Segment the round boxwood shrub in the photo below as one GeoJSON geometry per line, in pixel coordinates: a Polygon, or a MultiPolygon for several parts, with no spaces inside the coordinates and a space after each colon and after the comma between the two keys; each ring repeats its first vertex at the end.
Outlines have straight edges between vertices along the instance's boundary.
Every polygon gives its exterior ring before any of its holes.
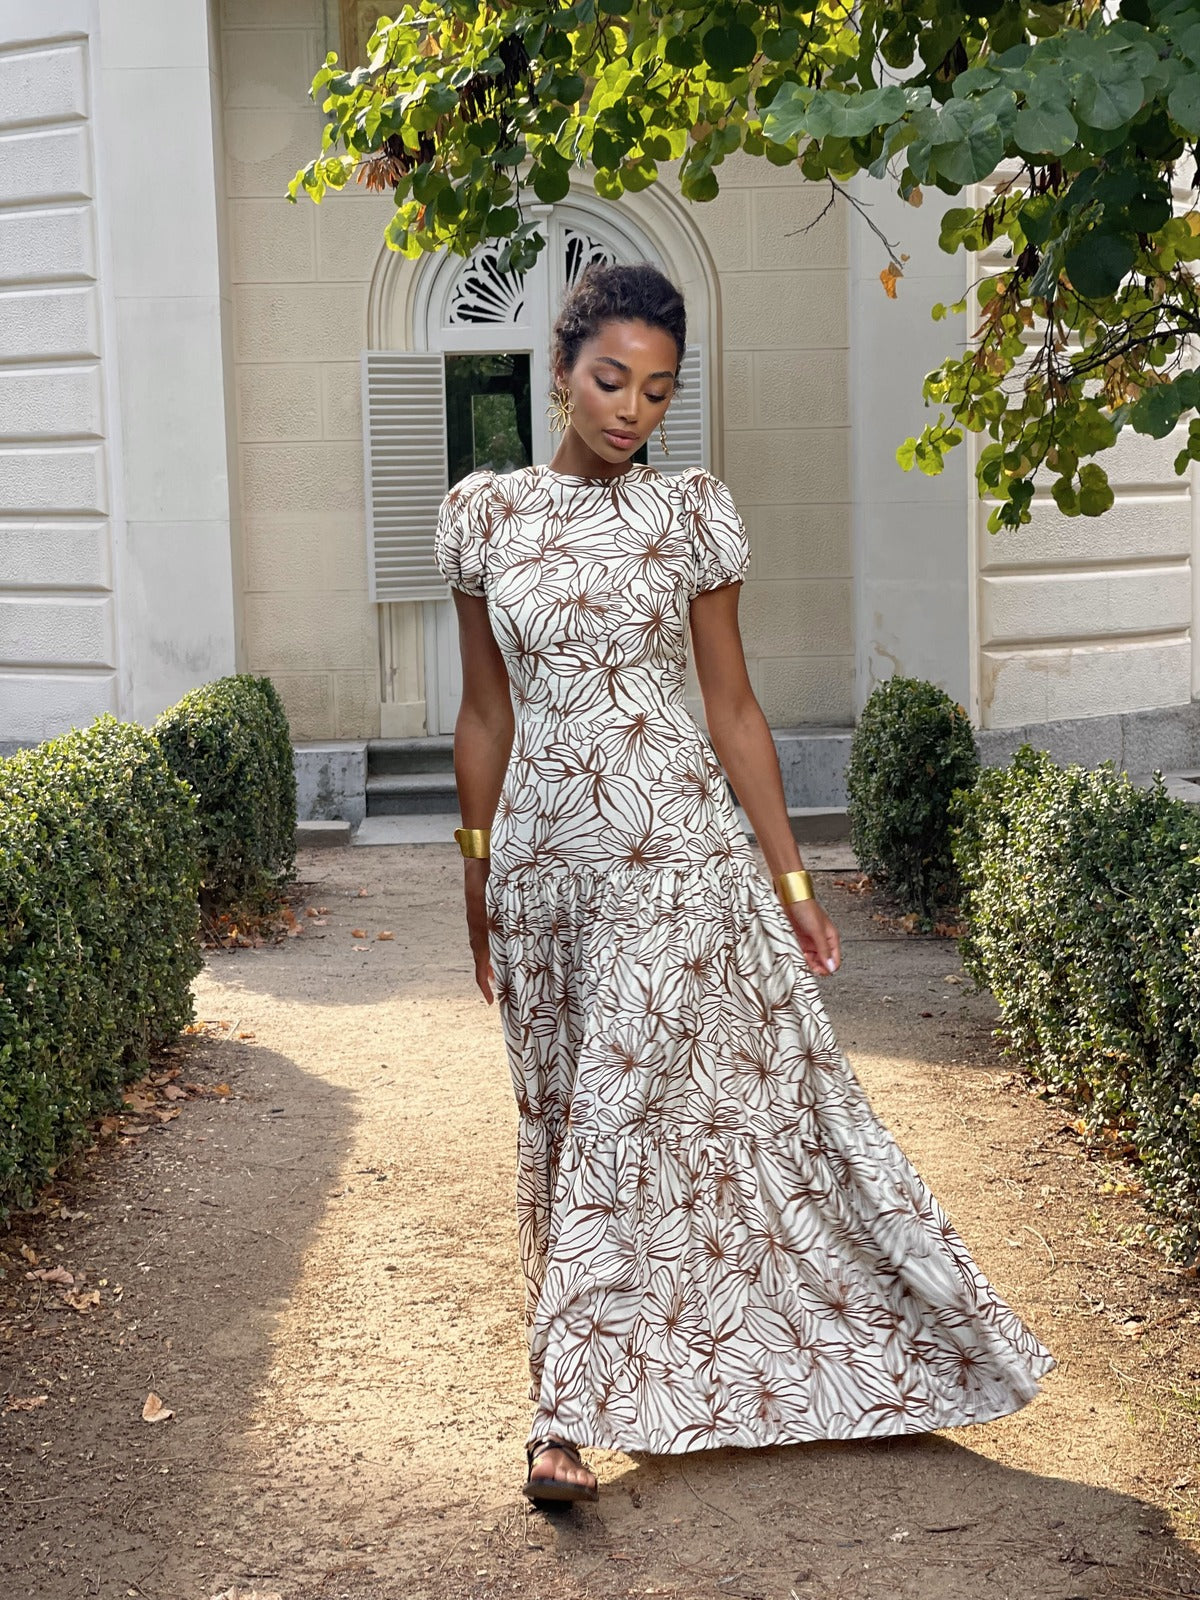
{"type": "Polygon", "coordinates": [[[971,725],[965,710],[931,682],[896,676],[876,688],[870,696],[855,727],[847,773],[851,843],[862,869],[905,909],[928,921],[937,910],[954,904],[957,894],[957,874],[950,841],[950,803],[954,791],[973,787],[981,768],[971,725]]]}
{"type": "Polygon", "coordinates": [[[1057,766],[1048,755],[1024,745],[1007,768],[988,768],[972,791],[956,797],[953,845],[959,866],[966,933],[960,944],[965,968],[977,983],[990,989],[1000,1008],[1007,1049],[1026,1069],[1077,1103],[1088,1126],[1138,1155],[1149,1202],[1162,1217],[1147,1229],[1172,1253],[1191,1261],[1200,1249],[1200,815],[1168,794],[1160,777],[1144,789],[1107,764],[1096,769],[1057,766]]]}
{"type": "Polygon", "coordinates": [[[193,1014],[190,982],[202,964],[198,944],[198,837],[194,797],[169,769],[154,738],[144,728],[105,716],[86,730],[76,731],[0,761],[0,1174],[0,1210],[29,1204],[65,1156],[85,1137],[90,1117],[120,1102],[121,1087],[143,1071],[152,1048],[174,1037],[193,1014]]]}
{"type": "Polygon", "coordinates": [[[202,875],[201,906],[208,917],[223,912],[261,914],[277,901],[281,885],[294,873],[297,792],[288,720],[276,689],[268,678],[241,674],[219,679],[191,691],[159,718],[154,730],[172,770],[189,785],[197,797],[202,875]]]}

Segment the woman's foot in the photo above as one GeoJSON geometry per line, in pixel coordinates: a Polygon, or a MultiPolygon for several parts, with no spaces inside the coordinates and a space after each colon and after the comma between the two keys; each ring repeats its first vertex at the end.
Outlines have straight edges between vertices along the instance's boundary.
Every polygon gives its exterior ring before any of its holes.
{"type": "Polygon", "coordinates": [[[578,1500],[595,1501],[598,1497],[598,1484],[595,1476],[583,1462],[576,1447],[566,1440],[533,1440],[526,1449],[530,1475],[522,1489],[531,1500],[573,1501],[578,1500]]]}

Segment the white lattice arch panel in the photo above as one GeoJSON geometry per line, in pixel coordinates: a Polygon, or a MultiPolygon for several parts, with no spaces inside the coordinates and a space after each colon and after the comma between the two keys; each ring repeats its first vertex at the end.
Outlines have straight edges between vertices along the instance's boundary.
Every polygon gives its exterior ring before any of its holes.
{"type": "Polygon", "coordinates": [[[576,272],[583,264],[583,245],[565,259],[567,238],[556,248],[554,230],[572,230],[620,260],[650,260],[661,266],[683,291],[688,311],[689,341],[704,349],[705,389],[709,398],[709,466],[719,474],[722,469],[720,410],[720,327],[718,277],[707,247],[693,224],[688,205],[671,192],[665,180],[637,194],[624,195],[619,205],[599,200],[585,174],[575,174],[570,196],[554,207],[532,206],[528,212],[549,218],[552,236],[535,269],[551,274],[551,260],[557,265],[545,287],[541,317],[534,316],[531,294],[475,285],[474,296],[513,308],[507,322],[465,321],[460,307],[453,323],[447,317],[462,274],[470,269],[462,258],[445,254],[412,261],[382,247],[371,285],[368,304],[367,348],[403,350],[512,349],[517,330],[536,333],[539,322],[545,327],[544,342],[525,342],[534,359],[535,386],[544,377],[548,388],[549,325],[567,279],[568,263],[577,252],[576,272]],[[545,351],[542,368],[538,370],[539,351],[545,351]]]}

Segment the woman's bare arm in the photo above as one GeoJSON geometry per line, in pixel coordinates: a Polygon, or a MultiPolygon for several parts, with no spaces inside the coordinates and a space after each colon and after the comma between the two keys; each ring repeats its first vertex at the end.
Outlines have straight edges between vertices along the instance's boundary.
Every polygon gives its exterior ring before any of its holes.
{"type": "MultiPolygon", "coordinates": [[[[747,815],[772,877],[804,867],[787,812],[778,755],[768,724],[749,682],[737,615],[741,583],[731,583],[695,596],[690,611],[694,658],[712,745],[747,815]]],[[[811,966],[818,972],[833,970],[840,964],[840,942],[835,928],[814,900],[787,907],[811,966]]]]}
{"type": "Polygon", "coordinates": [[[690,609],[696,671],[703,697],[708,730],[715,750],[750,821],[773,877],[804,866],[788,818],[777,751],[768,725],[749,681],[737,616],[740,583],[732,583],[696,596],[690,609]]]}
{"type": "MultiPolygon", "coordinates": [[[[462,678],[462,695],[454,733],[454,769],[463,827],[491,828],[512,747],[515,726],[506,665],[492,632],[485,598],[452,589],[458,620],[462,678]]],[[[489,858],[464,858],[464,889],[469,938],[474,960],[477,985],[490,1005],[493,999],[485,888],[490,868],[489,858]]]]}
{"type": "Polygon", "coordinates": [[[455,726],[454,745],[454,769],[463,824],[467,828],[491,827],[512,746],[514,722],[507,669],[492,632],[485,599],[454,589],[453,595],[457,613],[462,674],[462,696],[455,726]]]}

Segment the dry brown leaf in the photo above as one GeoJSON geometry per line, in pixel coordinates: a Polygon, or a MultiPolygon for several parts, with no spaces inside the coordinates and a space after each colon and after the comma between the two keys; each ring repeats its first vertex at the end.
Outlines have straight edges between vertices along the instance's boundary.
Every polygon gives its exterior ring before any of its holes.
{"type": "Polygon", "coordinates": [[[174,1414],[173,1410],[165,1406],[160,1396],[151,1390],[148,1395],[142,1410],[142,1419],[149,1423],[157,1423],[170,1419],[174,1414]]]}
{"type": "Polygon", "coordinates": [[[325,906],[321,906],[316,909],[320,916],[327,916],[329,908],[325,906]]]}
{"type": "Polygon", "coordinates": [[[277,1591],[244,1590],[236,1588],[232,1588],[213,1597],[213,1600],[283,1600],[282,1595],[277,1591]]]}
{"type": "Polygon", "coordinates": [[[221,1083],[212,1087],[211,1094],[221,1097],[228,1097],[231,1093],[230,1086],[226,1083],[221,1083]]]}
{"type": "Polygon", "coordinates": [[[20,1244],[20,1254],[30,1264],[36,1266],[39,1258],[36,1252],[31,1247],[24,1243],[20,1244]]]}
{"type": "Polygon", "coordinates": [[[357,944],[352,946],[352,951],[362,952],[370,948],[366,945],[357,944]]]}
{"type": "Polygon", "coordinates": [[[100,1305],[100,1294],[98,1290],[93,1290],[85,1292],[68,1293],[65,1298],[67,1303],[80,1314],[86,1314],[96,1307],[100,1305]]]}
{"type": "Polygon", "coordinates": [[[7,1396],[3,1409],[5,1413],[12,1412],[25,1412],[38,1409],[47,1403],[48,1398],[46,1394],[26,1397],[7,1396]]]}
{"type": "Polygon", "coordinates": [[[163,1090],[163,1098],[169,1101],[175,1101],[187,1098],[187,1091],[175,1084],[169,1084],[163,1090]]]}
{"type": "Polygon", "coordinates": [[[168,1122],[177,1118],[180,1114],[178,1107],[166,1110],[156,1110],[154,1114],[156,1119],[160,1124],[168,1122]]]}
{"type": "Polygon", "coordinates": [[[310,906],[305,908],[305,915],[310,918],[315,918],[319,913],[314,907],[310,906]]]}
{"type": "Polygon", "coordinates": [[[243,1031],[238,1033],[237,1037],[241,1040],[254,1040],[256,1036],[254,1032],[250,1031],[243,1031]]]}
{"type": "Polygon", "coordinates": [[[38,1280],[49,1283],[67,1286],[72,1286],[75,1280],[73,1274],[62,1266],[52,1268],[35,1270],[25,1274],[28,1279],[38,1280]]]}
{"type": "Polygon", "coordinates": [[[363,939],[368,936],[366,930],[356,929],[351,931],[350,936],[354,939],[363,939]]]}
{"type": "Polygon", "coordinates": [[[393,941],[395,937],[393,932],[386,930],[381,930],[376,936],[376,941],[393,941]]]}
{"type": "Polygon", "coordinates": [[[888,298],[897,299],[896,283],[903,275],[902,271],[898,264],[890,261],[886,267],[880,272],[879,277],[888,298]]]}

